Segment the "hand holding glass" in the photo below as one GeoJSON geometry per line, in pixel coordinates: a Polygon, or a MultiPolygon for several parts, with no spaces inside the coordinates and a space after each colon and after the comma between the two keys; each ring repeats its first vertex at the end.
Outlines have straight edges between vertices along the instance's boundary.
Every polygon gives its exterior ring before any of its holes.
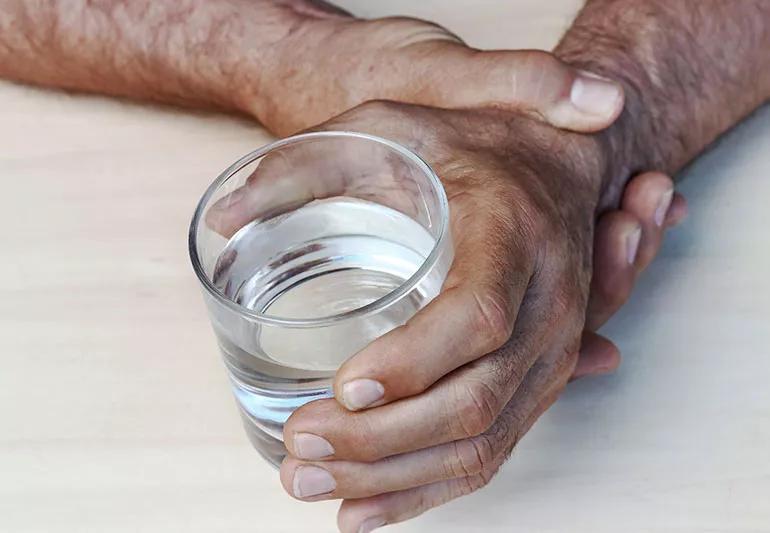
{"type": "Polygon", "coordinates": [[[189,247],[192,260],[250,440],[256,449],[273,465],[279,465],[286,453],[282,437],[283,425],[294,410],[310,401],[331,396],[331,380],[337,367],[376,338],[401,325],[438,294],[452,260],[446,195],[436,174],[416,154],[389,140],[353,132],[317,132],[286,138],[248,154],[223,172],[202,197],[190,226],[189,247]]]}

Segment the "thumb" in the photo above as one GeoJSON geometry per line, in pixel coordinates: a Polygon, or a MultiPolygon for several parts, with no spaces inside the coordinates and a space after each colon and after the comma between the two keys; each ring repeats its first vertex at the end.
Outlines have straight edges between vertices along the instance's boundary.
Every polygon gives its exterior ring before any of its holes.
{"type": "Polygon", "coordinates": [[[547,52],[535,50],[503,51],[477,51],[453,40],[413,44],[412,54],[405,54],[411,64],[413,85],[412,103],[448,108],[464,108],[487,107],[521,111],[532,115],[556,127],[583,132],[594,132],[608,127],[622,113],[624,98],[622,87],[617,83],[585,71],[575,69],[547,52]]]}

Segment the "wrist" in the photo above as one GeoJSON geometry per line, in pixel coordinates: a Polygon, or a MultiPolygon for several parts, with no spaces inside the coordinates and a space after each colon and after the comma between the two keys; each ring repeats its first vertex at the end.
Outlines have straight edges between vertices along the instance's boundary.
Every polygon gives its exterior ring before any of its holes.
{"type": "Polygon", "coordinates": [[[344,66],[344,60],[333,46],[335,35],[346,32],[349,27],[361,21],[330,5],[306,0],[298,0],[281,4],[280,20],[275,21],[276,32],[265,45],[265,22],[257,17],[243,17],[243,30],[220,57],[230,75],[226,81],[226,90],[234,107],[240,111],[253,116],[269,130],[282,136],[316,123],[333,115],[323,115],[317,121],[313,117],[327,107],[326,101],[341,88],[329,86],[338,79],[330,70],[330,65],[344,66]],[[324,78],[330,82],[323,84],[324,78]]]}
{"type": "Polygon", "coordinates": [[[556,56],[574,67],[588,70],[618,82],[623,88],[625,96],[624,109],[616,121],[607,129],[595,135],[595,140],[602,155],[603,165],[599,210],[613,208],[619,205],[623,189],[632,175],[645,171],[656,170],[672,173],[674,154],[682,148],[673,146],[678,141],[670,136],[672,129],[667,127],[680,118],[666,111],[665,102],[673,96],[664,92],[663,74],[656,55],[650,52],[654,49],[654,40],[662,38],[654,31],[643,31],[649,22],[638,18],[638,10],[630,0],[596,0],[588,2],[575,23],[554,51],[556,56]],[[627,11],[634,21],[622,36],[612,26],[615,14],[627,11]]]}
{"type": "Polygon", "coordinates": [[[762,0],[733,3],[707,2],[697,7],[692,3],[657,0],[641,3],[634,0],[589,0],[554,53],[568,64],[591,71],[619,82],[624,88],[626,99],[624,112],[611,127],[596,136],[603,150],[607,164],[602,196],[604,206],[617,206],[622,189],[630,175],[643,171],[655,170],[673,175],[723,133],[767,100],[770,87],[770,57],[766,52],[770,37],[766,29],[766,21],[770,11],[762,0]]]}
{"type": "Polygon", "coordinates": [[[590,71],[618,82],[623,88],[625,97],[623,111],[610,127],[593,135],[594,148],[601,163],[601,182],[598,211],[615,208],[619,205],[624,187],[632,175],[653,169],[664,170],[667,166],[666,156],[659,149],[658,137],[660,133],[660,125],[655,122],[658,114],[655,108],[654,88],[650,86],[652,78],[648,72],[648,66],[636,56],[630,46],[626,49],[611,42],[595,42],[590,38],[599,34],[599,29],[573,28],[567,38],[555,49],[555,55],[573,67],[590,71]]]}
{"type": "Polygon", "coordinates": [[[671,158],[662,148],[662,139],[668,136],[664,132],[665,124],[660,124],[661,113],[656,107],[654,88],[649,87],[650,79],[642,64],[634,61],[633,57],[626,57],[620,62],[617,56],[606,55],[599,59],[571,58],[569,54],[562,53],[560,57],[573,67],[590,70],[622,84],[625,96],[624,108],[621,114],[609,128],[592,135],[594,157],[601,162],[599,174],[600,182],[598,209],[602,211],[619,206],[623,190],[630,177],[641,172],[652,170],[671,171],[671,158]]]}
{"type": "Polygon", "coordinates": [[[346,16],[330,16],[320,17],[300,15],[292,33],[275,46],[269,58],[255,58],[254,67],[250,69],[258,75],[250,85],[252,94],[246,94],[243,100],[245,110],[254,115],[270,130],[282,136],[324,121],[362,103],[373,100],[387,100],[407,102],[430,98],[428,91],[435,90],[414,65],[425,57],[444,57],[437,48],[456,45],[460,54],[465,48],[457,38],[439,26],[421,20],[408,18],[391,18],[364,20],[346,16]]]}

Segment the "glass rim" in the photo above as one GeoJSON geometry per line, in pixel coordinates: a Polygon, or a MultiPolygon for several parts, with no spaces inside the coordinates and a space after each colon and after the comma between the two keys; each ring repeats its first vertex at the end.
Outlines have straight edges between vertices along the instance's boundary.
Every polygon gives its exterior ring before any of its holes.
{"type": "Polygon", "coordinates": [[[207,292],[221,304],[233,311],[259,323],[276,326],[303,328],[322,327],[354,318],[358,318],[373,314],[386,308],[403,298],[426,276],[437,261],[448,233],[449,219],[449,209],[447,196],[442,183],[434,171],[421,157],[411,150],[393,141],[378,136],[352,131],[338,130],[305,133],[291,136],[270,143],[248,153],[229,166],[209,185],[196,206],[188,231],[188,249],[193,268],[199,280],[207,292]],[[242,169],[270,152],[283,147],[308,140],[333,137],[355,138],[378,143],[398,153],[417,166],[427,178],[437,195],[439,206],[438,235],[431,251],[414,274],[405,280],[397,287],[383,296],[363,306],[341,313],[324,317],[301,319],[284,318],[252,310],[233,301],[217,288],[204,271],[197,245],[197,231],[203,220],[203,211],[211,199],[221,186],[242,169]]]}

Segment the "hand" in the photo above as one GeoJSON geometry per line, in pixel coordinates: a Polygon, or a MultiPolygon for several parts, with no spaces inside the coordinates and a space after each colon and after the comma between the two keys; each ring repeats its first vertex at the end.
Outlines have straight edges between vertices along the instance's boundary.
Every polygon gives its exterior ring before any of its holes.
{"type": "Polygon", "coordinates": [[[600,130],[614,121],[624,105],[620,85],[571,68],[544,51],[480,52],[469,47],[443,28],[424,21],[402,18],[362,21],[320,0],[187,0],[172,2],[137,0],[102,5],[86,0],[55,0],[33,3],[26,0],[0,1],[0,77],[27,83],[191,106],[241,111],[256,117],[273,132],[284,134],[317,124],[367,100],[386,99],[447,108],[493,107],[527,112],[558,127],[584,131],[600,130]]]}
{"type": "Polygon", "coordinates": [[[485,107],[520,111],[557,127],[579,131],[595,131],[605,128],[615,120],[623,108],[623,92],[617,83],[569,67],[545,51],[479,51],[467,46],[457,37],[438,25],[417,19],[397,18],[362,20],[339,14],[339,10],[311,10],[305,7],[301,27],[280,43],[280,50],[272,56],[275,62],[267,67],[258,88],[260,94],[253,112],[270,130],[283,136],[319,123],[366,101],[383,99],[443,108],[470,108],[485,107]]]}
{"type": "MultiPolygon", "coordinates": [[[[586,320],[587,327],[582,340],[579,357],[572,379],[614,372],[620,363],[620,351],[611,341],[594,332],[629,299],[636,279],[657,254],[665,229],[675,226],[686,216],[687,208],[684,198],[673,191],[674,185],[672,179],[659,173],[645,173],[631,179],[626,188],[619,208],[605,213],[599,218],[594,244],[594,268],[586,320]]],[[[264,215],[259,206],[284,202],[280,198],[262,193],[261,185],[273,179],[279,179],[285,170],[281,164],[269,165],[270,161],[263,162],[256,174],[250,178],[241,201],[233,202],[232,197],[225,197],[210,213],[209,226],[228,237],[244,224],[256,217],[264,215]]],[[[284,200],[292,206],[295,197],[291,196],[284,200]]]]}
{"type": "Polygon", "coordinates": [[[568,135],[507,113],[452,112],[380,103],[365,105],[331,122],[327,128],[364,131],[390,138],[416,150],[432,164],[443,181],[449,197],[455,260],[441,295],[407,323],[379,339],[344,364],[335,376],[335,400],[315,401],[297,410],[285,425],[284,440],[291,455],[282,466],[281,479],[288,492],[304,500],[345,498],[338,520],[343,531],[357,532],[362,524],[400,521],[486,484],[518,440],[563,389],[575,369],[589,294],[594,221],[601,190],[602,158],[590,138],[568,135]]]}
{"type": "Polygon", "coordinates": [[[657,254],[666,229],[674,227],[682,221],[688,212],[685,198],[674,191],[674,184],[671,178],[659,173],[650,172],[639,175],[630,180],[623,193],[621,207],[605,213],[598,220],[594,238],[594,254],[593,273],[586,317],[586,326],[581,343],[579,358],[572,379],[593,375],[610,373],[616,369],[620,362],[620,351],[609,339],[595,333],[628,299],[637,278],[657,254]]]}
{"type": "MultiPolygon", "coordinates": [[[[527,203],[520,201],[519,194],[527,190],[524,185],[538,189],[538,180],[533,180],[530,173],[516,168],[516,156],[509,164],[494,155],[498,149],[505,153],[515,144],[541,154],[547,154],[554,145],[549,141],[549,146],[530,144],[525,137],[534,133],[542,140],[542,131],[549,131],[554,143],[565,143],[568,139],[554,135],[551,129],[527,127],[527,122],[505,120],[490,128],[485,122],[497,117],[470,118],[473,114],[441,112],[427,109],[394,107],[395,116],[391,116],[387,104],[373,104],[354,111],[325,126],[331,128],[366,130],[389,137],[421,150],[434,164],[444,180],[451,199],[455,239],[458,243],[458,259],[447,283],[448,291],[402,330],[412,328],[414,336],[401,334],[401,339],[392,340],[393,334],[385,337],[385,344],[396,344],[384,352],[400,366],[402,376],[414,376],[409,367],[409,357],[401,359],[406,354],[433,352],[434,364],[441,365],[442,346],[447,347],[451,356],[453,340],[470,333],[481,348],[465,347],[476,351],[468,355],[454,349],[455,362],[449,362],[456,367],[483,355],[486,350],[484,337],[488,328],[468,316],[467,309],[475,304],[475,297],[485,297],[503,303],[507,301],[506,270],[515,267],[515,261],[521,260],[525,263],[538,255],[529,248],[529,253],[507,255],[505,251],[513,248],[505,243],[520,238],[505,231],[488,231],[489,218],[484,222],[476,221],[486,213],[495,213],[508,222],[502,228],[531,227],[528,217],[519,219],[513,206],[519,206],[520,211],[528,212],[527,203]],[[421,350],[409,350],[404,353],[398,353],[398,345],[420,342],[421,332],[417,329],[424,327],[446,328],[446,333],[429,336],[421,350]],[[477,231],[490,235],[487,249],[480,251],[474,246],[485,241],[472,238],[477,231]],[[508,201],[501,203],[496,191],[502,194],[509,186],[517,192],[506,194],[508,201]],[[457,218],[457,208],[467,214],[468,225],[457,218]],[[430,309],[442,300],[445,311],[430,309]],[[467,305],[462,305],[463,293],[470,298],[467,305]],[[435,341],[440,346],[437,351],[431,346],[435,341]],[[452,292],[452,300],[447,302],[448,292],[452,292]],[[485,260],[491,258],[496,262],[491,265],[485,260]],[[424,314],[421,324],[414,324],[424,314]],[[505,132],[523,134],[510,136],[505,132]],[[456,129],[463,131],[462,135],[455,133],[456,129]],[[521,221],[515,225],[512,220],[521,221]]],[[[627,296],[637,271],[643,268],[657,249],[665,225],[675,223],[685,213],[682,197],[672,196],[673,186],[669,178],[658,174],[645,174],[632,181],[626,192],[621,209],[604,215],[600,221],[596,240],[607,248],[604,253],[596,252],[598,272],[602,272],[607,281],[597,286],[597,296],[591,299],[596,321],[603,320],[614,305],[619,305],[627,296]],[[629,254],[628,235],[639,234],[637,252],[629,254]],[[613,288],[617,289],[615,294],[607,291],[613,288]]],[[[574,362],[568,360],[575,357],[572,349],[566,365],[558,361],[559,349],[555,361],[542,357],[533,364],[539,353],[533,353],[534,357],[526,358],[526,351],[517,354],[521,359],[518,371],[515,359],[517,350],[509,344],[495,354],[477,359],[475,363],[455,373],[460,375],[445,378],[423,395],[424,399],[413,397],[373,411],[371,422],[364,422],[364,427],[376,432],[378,418],[382,409],[391,409],[387,418],[398,425],[399,410],[425,410],[423,417],[454,417],[451,404],[441,412],[435,413],[436,401],[448,390],[462,392],[471,382],[470,389],[481,386],[489,387],[487,395],[494,385],[501,395],[500,402],[514,394],[518,384],[523,383],[515,393],[527,401],[521,408],[527,418],[515,430],[521,434],[548,404],[567,380],[574,362]],[[526,371],[532,363],[532,369],[541,368],[544,377],[554,369],[555,386],[551,386],[545,377],[536,378],[526,371]],[[494,378],[492,384],[483,385],[490,375],[494,378]],[[546,385],[545,389],[539,389],[539,383],[546,385]]],[[[323,435],[336,444],[335,460],[323,464],[337,478],[336,490],[324,497],[361,497],[427,483],[446,476],[446,471],[438,471],[447,466],[447,457],[441,457],[442,446],[430,448],[434,435],[430,435],[416,448],[426,448],[416,454],[406,454],[396,459],[365,465],[343,459],[350,459],[351,446],[355,447],[358,441],[348,439],[355,436],[356,418],[332,401],[314,403],[298,411],[288,424],[296,431],[297,425],[312,424],[316,435],[323,435]],[[434,456],[438,462],[431,470],[419,472],[416,480],[412,467],[399,470],[411,461],[423,461],[434,456]],[[359,482],[365,479],[372,481],[364,486],[359,482]]],[[[212,219],[221,233],[228,234],[259,214],[261,200],[265,197],[259,186],[282,174],[280,159],[275,169],[270,165],[262,165],[250,180],[247,189],[238,193],[240,200],[233,202],[229,197],[222,200],[212,219]]],[[[343,506],[340,519],[344,529],[357,530],[349,524],[357,524],[363,520],[362,514],[376,514],[368,504],[375,505],[377,512],[391,521],[421,511],[413,505],[415,501],[441,503],[428,499],[428,488],[424,488],[350,502],[343,506]]],[[[614,346],[595,341],[599,338],[587,334],[584,338],[584,353],[581,359],[590,362],[576,368],[576,376],[608,370],[607,355],[613,356],[614,346]]],[[[591,173],[579,165],[575,168],[567,162],[567,167],[575,171],[575,177],[583,176],[584,181],[550,181],[554,188],[551,192],[568,198],[570,187],[590,184],[587,188],[572,192],[594,191],[596,182],[586,178],[591,173]]],[[[287,490],[293,493],[302,486],[295,469],[304,463],[290,458],[284,466],[283,477],[287,490]]],[[[523,334],[519,342],[545,345],[550,342],[548,324],[543,327],[536,324],[530,326],[531,332],[523,334]],[[527,341],[533,334],[539,341],[527,341]]],[[[485,470],[503,461],[499,451],[513,445],[513,440],[509,437],[496,439],[493,465],[483,464],[485,470]]],[[[591,152],[591,143],[582,142],[582,150],[570,155],[583,163],[598,160],[591,152]]],[[[465,450],[481,442],[487,442],[492,450],[491,438],[483,435],[460,441],[465,450]]],[[[548,299],[538,296],[525,296],[524,301],[530,300],[527,312],[518,314],[525,317],[534,310],[537,316],[538,299],[548,299]]],[[[518,276],[518,284],[548,295],[553,292],[518,276]]],[[[510,423],[509,411],[517,412],[513,401],[492,426],[510,423]]],[[[398,433],[397,428],[389,428],[396,433],[389,436],[397,453],[405,450],[399,447],[409,443],[398,443],[404,433],[398,433]]],[[[372,347],[383,342],[378,341],[356,358],[361,367],[361,359],[371,357],[373,363],[379,359],[372,347]]],[[[306,455],[313,450],[306,447],[319,440],[305,436],[300,438],[298,446],[306,455]]],[[[563,230],[568,225],[557,222],[558,236],[547,240],[555,241],[575,238],[563,230]]],[[[429,379],[436,379],[453,369],[446,366],[436,372],[436,378],[423,379],[424,386],[430,385],[429,379]]],[[[543,259],[537,278],[554,268],[543,259]]],[[[462,486],[463,481],[441,482],[438,487],[448,488],[462,486]]],[[[589,200],[584,216],[590,221],[593,217],[593,209],[589,200]]],[[[545,158],[543,162],[553,165],[562,164],[554,159],[545,158]]],[[[459,411],[470,412],[474,407],[460,405],[459,411]]],[[[291,451],[291,431],[287,429],[286,438],[291,451]]],[[[578,304],[577,321],[582,322],[582,310],[578,304]]],[[[374,457],[388,455],[389,451],[378,451],[374,457]]],[[[377,374],[378,369],[376,364],[369,376],[377,374]]],[[[349,363],[340,372],[350,372],[349,363]]],[[[362,458],[353,450],[352,459],[362,458]]],[[[561,297],[562,305],[569,303],[567,298],[561,297]]],[[[437,444],[451,436],[439,437],[437,444]]],[[[574,207],[570,210],[575,216],[579,213],[574,207]]],[[[609,363],[617,362],[616,353],[609,363]]],[[[393,383],[399,383],[399,379],[389,379],[393,383]]],[[[498,319],[497,328],[504,322],[498,319]]],[[[396,399],[397,395],[391,395],[390,400],[396,399]]],[[[559,257],[559,262],[569,258],[559,257]]],[[[554,276],[546,276],[553,282],[554,276]]],[[[338,375],[338,396],[340,380],[338,375]]],[[[387,433],[387,428],[379,428],[387,433]]]]}
{"type": "MultiPolygon", "coordinates": [[[[332,400],[313,402],[298,410],[287,422],[284,438],[291,455],[282,467],[282,479],[288,491],[301,499],[348,498],[340,513],[341,529],[355,531],[367,519],[398,521],[484,484],[535,419],[556,398],[574,371],[588,301],[595,211],[601,192],[603,155],[592,138],[567,134],[505,112],[455,112],[374,102],[327,123],[326,128],[368,131],[410,146],[431,162],[444,182],[449,197],[456,258],[441,295],[405,325],[379,339],[344,364],[335,378],[335,396],[351,410],[332,400]]],[[[237,205],[257,205],[242,199],[258,198],[265,175],[255,175],[237,205]]],[[[255,214],[231,208],[231,217],[216,216],[221,223],[235,227],[255,214]]]]}

